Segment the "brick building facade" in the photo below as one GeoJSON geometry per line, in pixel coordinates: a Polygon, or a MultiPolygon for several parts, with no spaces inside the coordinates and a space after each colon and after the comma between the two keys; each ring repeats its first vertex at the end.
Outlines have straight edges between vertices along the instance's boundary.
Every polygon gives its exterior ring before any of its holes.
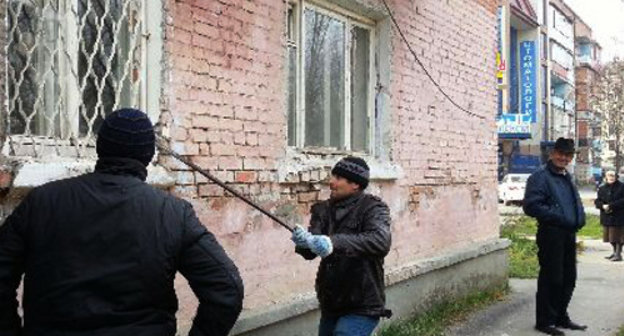
{"type": "MultiPolygon", "coordinates": [[[[496,174],[497,164],[495,49],[497,0],[446,1],[426,0],[422,1],[394,0],[388,2],[416,54],[436,81],[460,105],[471,111],[470,115],[451,105],[428,79],[398,34],[380,0],[343,0],[328,2],[257,0],[163,0],[163,50],[161,91],[158,100],[159,111],[148,111],[159,123],[160,134],[170,139],[171,147],[291,223],[307,223],[310,204],[328,197],[328,171],[340,157],[353,152],[366,158],[371,166],[372,181],[369,192],[379,195],[389,204],[392,214],[393,246],[386,260],[390,285],[412,278],[421,271],[402,274],[418,261],[471,248],[498,252],[505,247],[490,248],[498,239],[496,174]],[[328,43],[337,41],[342,54],[322,54],[324,80],[315,83],[308,64],[312,51],[305,49],[306,30],[319,21],[328,24],[328,43]],[[306,104],[312,85],[320,83],[327,97],[320,106],[331,106],[332,113],[316,125],[310,114],[315,106],[306,104]],[[344,74],[344,82],[335,82],[335,66],[344,74]],[[351,126],[347,117],[336,121],[333,113],[351,117],[351,126]],[[351,39],[343,44],[342,35],[351,39]]],[[[295,255],[289,233],[171,157],[160,155],[156,161],[175,182],[168,184],[172,192],[190,201],[204,224],[218,237],[241,271],[246,287],[244,320],[275,306],[290,307],[312,291],[317,262],[307,262],[295,255]]],[[[177,282],[181,305],[180,328],[185,331],[194,310],[193,295],[181,278],[177,282]]],[[[483,270],[473,269],[465,275],[472,287],[484,286],[473,281],[483,270]]],[[[499,267],[494,278],[504,278],[507,271],[499,267]]],[[[240,327],[236,333],[249,332],[256,327],[240,327]]],[[[20,171],[13,171],[14,185],[20,171]]],[[[297,316],[295,311],[282,319],[297,316]]],[[[16,160],[8,154],[4,161],[16,160]]]]}
{"type": "Polygon", "coordinates": [[[600,75],[600,67],[601,47],[593,36],[592,29],[578,15],[575,21],[576,55],[576,105],[578,140],[579,153],[577,157],[577,176],[580,182],[587,182],[600,176],[598,172],[602,166],[600,142],[601,134],[601,113],[594,108],[592,100],[595,95],[596,86],[600,75]]]}

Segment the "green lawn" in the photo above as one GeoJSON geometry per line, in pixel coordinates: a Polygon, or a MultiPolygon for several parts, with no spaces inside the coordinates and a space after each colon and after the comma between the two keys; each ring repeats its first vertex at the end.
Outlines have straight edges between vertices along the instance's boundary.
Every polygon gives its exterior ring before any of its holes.
{"type": "Polygon", "coordinates": [[[537,255],[537,246],[534,240],[527,238],[535,235],[536,231],[536,224],[533,219],[525,216],[521,216],[501,227],[501,237],[509,239],[511,243],[509,250],[509,276],[513,278],[536,278],[539,271],[539,265],[537,255]]]}
{"type": "Polygon", "coordinates": [[[602,230],[602,226],[600,225],[600,221],[599,216],[593,215],[587,215],[585,227],[579,231],[577,235],[582,238],[601,239],[603,235],[602,230]]]}
{"type": "Polygon", "coordinates": [[[508,286],[484,292],[476,292],[461,299],[445,302],[437,305],[422,314],[417,315],[410,319],[396,321],[385,327],[376,335],[380,336],[444,336],[446,328],[452,323],[463,320],[471,313],[479,310],[497,301],[501,300],[508,294],[509,290],[508,286]]]}
{"type": "MultiPolygon", "coordinates": [[[[509,250],[510,261],[509,272],[510,277],[517,278],[536,278],[539,271],[539,267],[537,255],[537,247],[533,238],[537,231],[537,224],[535,219],[525,216],[510,216],[505,218],[505,224],[501,228],[501,237],[506,238],[511,240],[512,244],[509,250]]],[[[600,239],[602,236],[602,229],[599,223],[599,217],[594,215],[588,215],[586,225],[578,234],[579,237],[594,239],[600,239]]],[[[579,251],[582,251],[582,245],[579,243],[579,251]]]]}
{"type": "MultiPolygon", "coordinates": [[[[501,236],[504,237],[512,233],[521,236],[535,236],[537,229],[537,223],[535,219],[527,216],[505,216],[505,224],[501,229],[501,236]]],[[[602,228],[600,224],[599,216],[593,215],[586,215],[586,225],[577,234],[580,238],[598,239],[602,239],[602,228]]]]}
{"type": "Polygon", "coordinates": [[[624,326],[620,327],[620,328],[617,333],[616,336],[624,336],[624,326]]]}

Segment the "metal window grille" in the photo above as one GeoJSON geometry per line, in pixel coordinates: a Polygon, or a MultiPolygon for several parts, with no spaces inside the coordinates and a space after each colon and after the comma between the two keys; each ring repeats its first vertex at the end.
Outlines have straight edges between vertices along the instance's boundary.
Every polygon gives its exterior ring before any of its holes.
{"type": "Polygon", "coordinates": [[[81,157],[94,155],[94,135],[104,117],[116,108],[124,106],[139,107],[141,98],[142,49],[144,45],[143,9],[147,0],[9,0],[6,13],[8,29],[7,58],[7,138],[10,155],[40,157],[46,155],[76,156],[81,157]]]}

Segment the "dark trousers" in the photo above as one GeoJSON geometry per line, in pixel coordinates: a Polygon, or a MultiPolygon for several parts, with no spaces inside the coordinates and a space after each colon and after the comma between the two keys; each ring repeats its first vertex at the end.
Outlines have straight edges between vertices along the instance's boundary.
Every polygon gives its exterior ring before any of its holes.
{"type": "Polygon", "coordinates": [[[576,268],[576,231],[545,225],[538,227],[537,240],[540,269],[538,280],[536,298],[536,326],[547,326],[568,322],[569,318],[567,311],[575,286],[577,273],[576,268]]]}

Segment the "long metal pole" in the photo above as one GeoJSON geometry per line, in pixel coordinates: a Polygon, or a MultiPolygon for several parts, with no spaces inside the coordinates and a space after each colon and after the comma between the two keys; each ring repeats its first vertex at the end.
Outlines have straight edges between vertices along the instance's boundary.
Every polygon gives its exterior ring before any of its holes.
{"type": "Polygon", "coordinates": [[[262,213],[270,218],[291,232],[293,232],[293,228],[267,210],[263,208],[226,184],[196,164],[185,158],[171,149],[167,146],[164,139],[157,135],[157,139],[156,143],[161,152],[171,155],[178,160],[204,176],[227,191],[262,213]]]}

